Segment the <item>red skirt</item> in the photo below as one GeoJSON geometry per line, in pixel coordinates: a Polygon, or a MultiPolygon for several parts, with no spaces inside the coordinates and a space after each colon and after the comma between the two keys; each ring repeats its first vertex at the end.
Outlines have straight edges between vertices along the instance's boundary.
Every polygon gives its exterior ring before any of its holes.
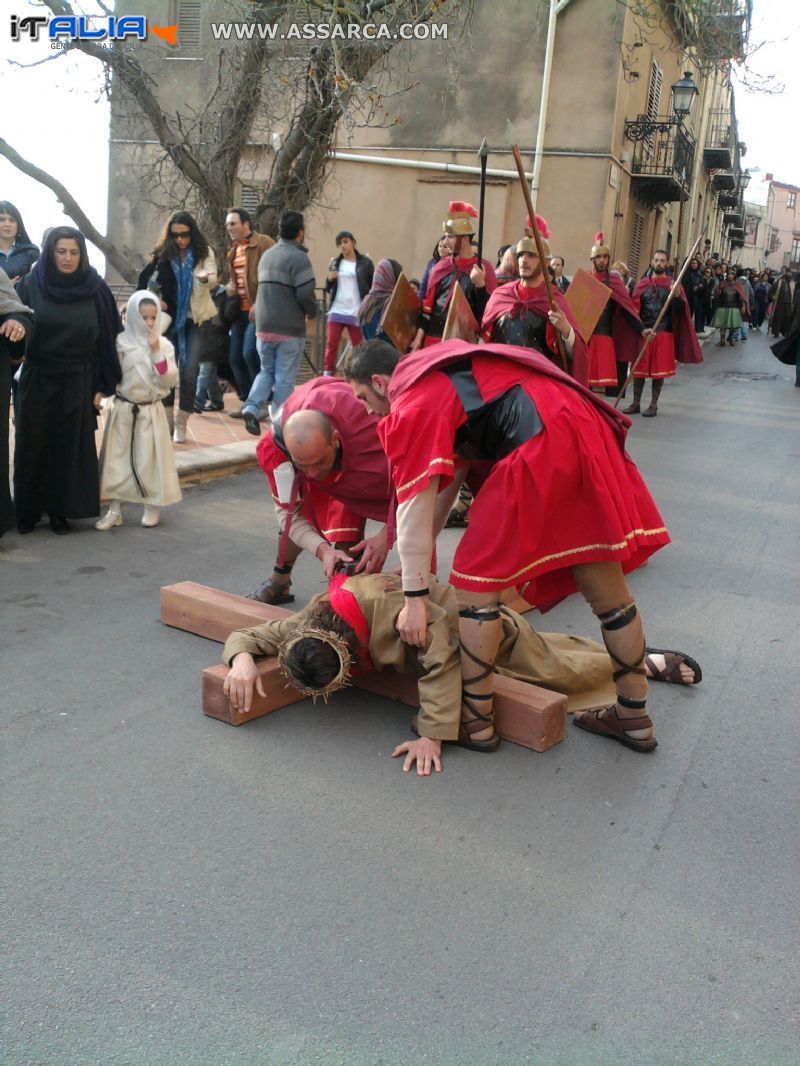
{"type": "Polygon", "coordinates": [[[589,370],[588,387],[617,385],[616,351],[613,340],[610,336],[600,335],[593,335],[590,339],[588,344],[589,362],[589,370]]]}
{"type": "Polygon", "coordinates": [[[344,504],[323,491],[307,478],[303,486],[302,512],[328,543],[356,543],[364,538],[366,519],[353,511],[344,504]]]}
{"type": "Polygon", "coordinates": [[[496,464],[473,501],[469,523],[456,552],[449,581],[457,588],[486,593],[516,586],[528,602],[545,612],[578,589],[571,572],[574,565],[616,560],[625,572],[635,570],[671,538],[638,470],[599,411],[587,399],[540,375],[521,383],[535,403],[545,429],[496,464]]]}
{"type": "Polygon", "coordinates": [[[675,376],[676,368],[674,335],[670,332],[659,332],[650,342],[634,373],[634,379],[661,378],[675,376]]]}

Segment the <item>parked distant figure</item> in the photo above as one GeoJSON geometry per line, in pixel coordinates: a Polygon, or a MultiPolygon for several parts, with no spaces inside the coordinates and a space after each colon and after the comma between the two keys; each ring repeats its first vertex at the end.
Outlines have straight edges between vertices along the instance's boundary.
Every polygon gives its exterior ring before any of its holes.
{"type": "Polygon", "coordinates": [[[516,253],[516,246],[509,245],[499,250],[496,274],[498,287],[516,281],[519,277],[516,253]]]}
{"type": "Polygon", "coordinates": [[[568,290],[570,283],[570,279],[564,274],[565,262],[562,256],[553,256],[550,262],[550,269],[554,284],[563,295],[568,290]]]}
{"type": "Polygon", "coordinates": [[[336,235],[336,244],[339,254],[329,262],[326,287],[330,302],[327,324],[326,343],[324,357],[324,375],[331,376],[335,374],[338,350],[343,330],[347,330],[352,346],[356,346],[363,339],[358,318],[360,304],[369,292],[372,285],[374,270],[372,260],[357,250],[355,237],[350,231],[344,230],[336,235]]]}
{"type": "Polygon", "coordinates": [[[753,285],[754,295],[754,302],[753,329],[759,331],[765,319],[769,298],[769,281],[767,272],[762,272],[753,285]]]}
{"type": "Polygon", "coordinates": [[[10,201],[0,201],[0,270],[4,271],[13,284],[28,273],[39,256],[39,247],[30,240],[19,212],[10,201]]]}
{"type": "Polygon", "coordinates": [[[141,526],[153,527],[159,524],[161,507],[180,501],[181,494],[167,420],[162,401],[176,384],[179,377],[172,344],[161,334],[170,324],[152,292],[138,291],[133,294],[127,303],[124,332],[119,335],[116,342],[121,371],[121,379],[110,407],[105,429],[100,459],[102,497],[110,500],[109,511],[96,524],[97,530],[108,530],[123,523],[122,510],[124,502],[144,504],[141,526]]]}
{"type": "Polygon", "coordinates": [[[707,266],[702,269],[699,281],[695,287],[695,310],[694,315],[695,331],[699,334],[705,331],[706,326],[710,320],[712,312],[712,296],[715,286],[712,269],[707,266]]]}
{"type": "Polygon", "coordinates": [[[418,294],[420,301],[424,299],[426,293],[429,276],[432,270],[441,259],[449,254],[446,237],[442,236],[437,241],[433,249],[431,257],[426,266],[421,279],[418,294]]]}
{"type": "Polygon", "coordinates": [[[84,237],[78,230],[67,226],[51,228],[34,268],[18,284],[18,295],[34,311],[35,330],[21,374],[16,429],[14,488],[18,528],[21,533],[32,533],[43,511],[49,515],[51,531],[58,534],[69,533],[68,518],[82,519],[100,514],[98,463],[95,445],[96,414],[102,397],[113,394],[121,376],[115,343],[122,326],[113,294],[94,268],[90,266],[84,237]]]}
{"type": "Polygon", "coordinates": [[[626,287],[631,296],[636,285],[635,280],[631,277],[628,266],[624,261],[619,260],[612,263],[611,270],[617,273],[621,276],[626,287]]]}

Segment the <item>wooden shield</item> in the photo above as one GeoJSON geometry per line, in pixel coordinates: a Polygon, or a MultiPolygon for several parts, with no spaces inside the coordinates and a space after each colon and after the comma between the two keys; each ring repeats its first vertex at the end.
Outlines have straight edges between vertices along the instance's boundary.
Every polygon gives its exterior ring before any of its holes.
{"type": "Polygon", "coordinates": [[[390,338],[400,352],[406,353],[417,332],[419,313],[422,305],[414,290],[409,283],[405,274],[401,272],[398,278],[393,292],[386,306],[379,326],[390,338]]]}
{"type": "Polygon", "coordinates": [[[578,268],[564,297],[574,317],[583,340],[588,342],[607,303],[611,296],[610,288],[597,280],[588,272],[578,268]]]}
{"type": "Polygon", "coordinates": [[[477,322],[461,286],[455,281],[442,336],[442,340],[460,339],[473,343],[477,341],[480,328],[477,322]]]}

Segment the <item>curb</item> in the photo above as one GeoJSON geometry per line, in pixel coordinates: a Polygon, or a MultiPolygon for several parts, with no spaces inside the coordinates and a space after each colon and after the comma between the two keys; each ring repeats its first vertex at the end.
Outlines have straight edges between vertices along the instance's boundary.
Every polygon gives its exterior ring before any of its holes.
{"type": "Polygon", "coordinates": [[[181,485],[192,484],[212,480],[232,474],[240,473],[258,466],[256,454],[256,441],[237,441],[229,444],[196,448],[175,454],[176,464],[181,485]]]}

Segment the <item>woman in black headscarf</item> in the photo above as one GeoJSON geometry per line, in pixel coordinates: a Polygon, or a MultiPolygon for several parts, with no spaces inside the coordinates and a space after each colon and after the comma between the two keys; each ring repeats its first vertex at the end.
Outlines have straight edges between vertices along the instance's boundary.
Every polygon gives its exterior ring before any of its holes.
{"type": "Polygon", "coordinates": [[[29,308],[25,307],[17,295],[8,276],[0,269],[0,431],[0,511],[0,537],[14,525],[14,510],[9,489],[8,466],[8,432],[10,387],[12,375],[24,354],[26,345],[30,342],[32,330],[32,316],[29,308]]]}
{"type": "Polygon", "coordinates": [[[18,283],[18,295],[33,310],[37,329],[27,352],[20,380],[16,433],[14,486],[18,530],[22,533],[31,533],[44,510],[48,514],[52,531],[61,534],[69,532],[68,518],[89,518],[100,514],[98,463],[95,442],[96,416],[101,397],[113,394],[121,374],[114,341],[122,328],[117,306],[107,285],[89,263],[84,236],[72,227],[56,227],[47,234],[41,256],[30,273],[18,283]]]}

